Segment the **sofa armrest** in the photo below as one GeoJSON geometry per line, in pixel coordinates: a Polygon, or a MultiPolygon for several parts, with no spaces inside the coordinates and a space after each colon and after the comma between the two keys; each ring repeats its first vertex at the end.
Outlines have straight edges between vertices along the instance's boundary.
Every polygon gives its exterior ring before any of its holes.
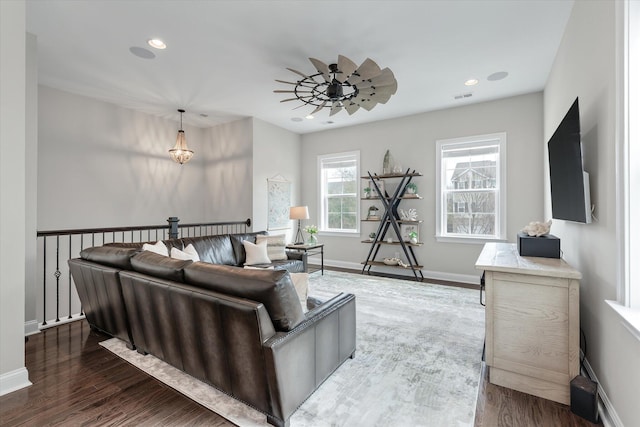
{"type": "Polygon", "coordinates": [[[288,333],[279,332],[264,343],[266,367],[274,415],[281,421],[286,421],[291,415],[316,389],[324,380],[348,358],[355,354],[356,323],[355,304],[355,296],[351,294],[340,294],[308,312],[304,321],[288,333]]]}
{"type": "Polygon", "coordinates": [[[307,266],[308,267],[307,263],[308,255],[306,252],[300,251],[286,251],[287,257],[287,259],[292,260],[300,260],[303,262],[304,270],[302,271],[307,272],[308,270],[307,266]]]}

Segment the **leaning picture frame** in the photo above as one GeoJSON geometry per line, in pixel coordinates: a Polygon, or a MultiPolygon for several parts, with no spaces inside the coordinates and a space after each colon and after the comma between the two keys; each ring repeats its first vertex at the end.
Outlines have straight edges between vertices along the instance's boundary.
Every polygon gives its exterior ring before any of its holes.
{"type": "MultiPolygon", "coordinates": [[[[377,179],[375,182],[383,195],[385,195],[385,183],[383,180],[377,179]]],[[[375,191],[374,188],[374,184],[372,180],[369,180],[369,186],[372,190],[372,196],[374,197],[378,197],[378,195],[375,191]]]]}
{"type": "Polygon", "coordinates": [[[418,224],[400,224],[400,231],[402,239],[406,242],[410,240],[409,235],[409,233],[414,232],[418,235],[417,236],[418,241],[420,241],[418,224]]]}

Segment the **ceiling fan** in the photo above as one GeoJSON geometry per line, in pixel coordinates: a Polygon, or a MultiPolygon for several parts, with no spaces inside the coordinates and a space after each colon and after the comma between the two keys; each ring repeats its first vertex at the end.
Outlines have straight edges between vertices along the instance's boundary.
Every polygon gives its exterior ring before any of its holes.
{"type": "Polygon", "coordinates": [[[294,109],[308,105],[317,107],[309,114],[313,115],[324,108],[330,108],[330,117],[344,109],[351,115],[361,107],[369,111],[379,103],[385,104],[397,89],[397,82],[392,71],[388,68],[381,69],[374,61],[368,58],[359,66],[345,56],[339,55],[337,63],[327,64],[315,58],[309,58],[318,73],[308,75],[294,69],[286,68],[290,71],[302,77],[302,78],[294,82],[276,80],[277,82],[294,86],[292,90],[274,90],[275,93],[282,93],[293,94],[295,97],[285,99],[279,102],[286,102],[298,100],[304,103],[294,109]]]}

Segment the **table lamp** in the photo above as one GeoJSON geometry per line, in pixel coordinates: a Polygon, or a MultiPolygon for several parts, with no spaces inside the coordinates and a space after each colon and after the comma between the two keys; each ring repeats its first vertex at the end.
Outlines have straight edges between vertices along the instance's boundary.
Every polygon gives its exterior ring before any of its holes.
{"type": "Polygon", "coordinates": [[[296,235],[294,240],[294,244],[304,244],[304,239],[301,228],[301,219],[309,219],[308,206],[296,206],[294,207],[290,207],[290,219],[294,220],[298,220],[298,226],[296,235]]]}

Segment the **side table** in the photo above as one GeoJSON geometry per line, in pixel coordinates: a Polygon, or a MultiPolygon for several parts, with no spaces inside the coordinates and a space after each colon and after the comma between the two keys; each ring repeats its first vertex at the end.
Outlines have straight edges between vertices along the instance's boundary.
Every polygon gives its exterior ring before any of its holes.
{"type": "Polygon", "coordinates": [[[320,268],[308,272],[311,273],[320,270],[322,275],[324,274],[324,256],[323,252],[324,244],[322,243],[315,243],[313,244],[292,244],[286,245],[286,249],[300,252],[304,252],[307,254],[307,258],[316,255],[320,255],[321,259],[320,268]]]}

